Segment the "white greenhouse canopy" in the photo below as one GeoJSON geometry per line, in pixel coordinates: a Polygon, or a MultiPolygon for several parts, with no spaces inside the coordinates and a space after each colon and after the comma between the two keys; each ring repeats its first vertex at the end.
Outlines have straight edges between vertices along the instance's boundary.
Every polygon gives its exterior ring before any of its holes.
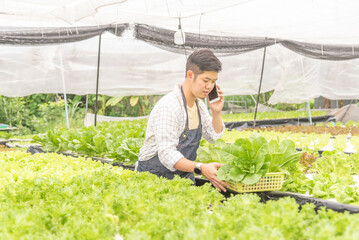
{"type": "Polygon", "coordinates": [[[99,78],[99,93],[114,96],[165,94],[173,89],[176,84],[184,81],[186,57],[195,49],[206,47],[212,49],[224,64],[218,83],[227,95],[238,95],[257,94],[261,72],[264,48],[266,52],[261,92],[274,91],[269,103],[301,103],[322,95],[330,99],[359,99],[359,34],[357,30],[359,1],[350,0],[346,1],[330,0],[228,0],[224,1],[212,0],[121,0],[65,0],[61,1],[47,0],[0,1],[0,95],[11,96],[22,96],[38,93],[49,93],[94,94],[96,90],[97,66],[99,47],[99,35],[101,39],[99,78]],[[174,44],[173,36],[178,27],[179,21],[186,37],[184,46],[174,44]]]}

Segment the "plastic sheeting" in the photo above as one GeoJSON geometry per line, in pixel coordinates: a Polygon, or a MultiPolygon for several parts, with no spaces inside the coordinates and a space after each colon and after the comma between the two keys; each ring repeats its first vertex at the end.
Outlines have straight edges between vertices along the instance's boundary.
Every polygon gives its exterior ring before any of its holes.
{"type": "MultiPolygon", "coordinates": [[[[80,42],[57,45],[36,47],[0,46],[2,54],[0,61],[0,94],[8,96],[22,96],[34,93],[46,93],[63,92],[63,86],[60,78],[62,70],[66,81],[66,92],[81,95],[95,92],[97,63],[97,51],[98,39],[94,38],[80,42]],[[63,59],[63,70],[60,64],[60,53],[63,59]]],[[[99,93],[111,96],[145,95],[150,94],[164,94],[173,90],[174,86],[184,80],[186,59],[183,55],[161,50],[144,42],[136,40],[130,37],[124,38],[118,38],[110,34],[105,34],[102,39],[99,93]]],[[[239,68],[230,68],[237,65],[237,61],[230,61],[234,57],[222,58],[228,62],[227,74],[233,76],[233,71],[238,72],[239,68]]],[[[259,69],[246,66],[241,68],[245,74],[252,75],[259,71],[259,69]]],[[[254,52],[247,55],[255,65],[259,60],[254,52]]],[[[222,80],[223,85],[232,83],[222,80]]],[[[236,89],[232,87],[234,95],[236,89]]],[[[256,83],[252,86],[256,89],[256,83]]]]}
{"type": "MultiPolygon", "coordinates": [[[[117,0],[99,0],[57,1],[21,0],[17,1],[2,1],[1,6],[0,25],[10,27],[35,27],[44,39],[36,39],[46,43],[47,27],[64,27],[63,32],[82,26],[97,26],[100,34],[102,24],[125,23],[145,24],[176,31],[180,17],[183,31],[193,33],[188,35],[188,47],[217,46],[223,68],[219,82],[226,95],[256,94],[258,89],[263,48],[239,55],[232,55],[267,46],[267,51],[262,88],[261,92],[275,91],[268,103],[274,104],[280,102],[301,103],[320,96],[332,99],[359,99],[358,60],[335,62],[326,59],[344,60],[358,57],[359,32],[355,31],[359,16],[355,10],[359,4],[357,1],[348,1],[344,4],[340,4],[336,1],[316,0],[287,1],[283,0],[270,1],[260,0],[193,1],[187,0],[133,0],[129,1],[117,0]],[[200,39],[207,42],[196,43],[197,32],[200,39]]],[[[95,93],[95,84],[98,42],[97,37],[80,42],[63,44],[58,46],[26,47],[0,46],[2,54],[0,58],[0,94],[8,96],[21,96],[37,93],[65,92],[59,79],[63,71],[66,81],[66,93],[83,94],[95,93]],[[60,62],[61,56],[63,60],[63,69],[60,62]]],[[[165,31],[155,39],[150,37],[157,34],[153,32],[142,33],[136,28],[136,35],[142,42],[132,38],[118,39],[107,34],[102,45],[99,93],[114,96],[164,94],[172,90],[174,85],[184,80],[184,71],[185,59],[181,47],[175,46],[169,41],[173,32],[165,31]]],[[[72,39],[60,34],[63,38],[59,42],[72,39]]],[[[2,36],[5,43],[9,43],[7,36],[2,36]]],[[[87,39],[80,34],[79,39],[87,39]]]]}
{"type": "MultiPolygon", "coordinates": [[[[63,71],[66,83],[66,93],[81,95],[95,93],[96,83],[98,38],[93,38],[80,42],[49,46],[25,47],[0,46],[2,54],[0,61],[0,94],[7,96],[22,96],[37,93],[60,93],[64,91],[61,80],[61,71],[63,71]],[[63,69],[60,63],[60,55],[62,55],[63,63],[63,69]]],[[[163,77],[155,77],[161,73],[173,80],[179,75],[183,75],[182,66],[180,74],[171,66],[186,61],[184,56],[163,51],[160,55],[157,48],[147,46],[148,44],[130,39],[124,39],[118,38],[111,34],[105,34],[102,39],[99,93],[111,96],[144,95],[149,93],[158,94],[164,94],[173,89],[175,80],[165,82],[163,77]]]]}
{"type": "MultiPolygon", "coordinates": [[[[359,73],[359,63],[358,59],[338,62],[336,61],[321,60],[321,61],[299,55],[293,52],[282,51],[282,53],[274,53],[278,60],[278,65],[280,73],[275,86],[273,86],[274,92],[269,101],[270,104],[275,104],[280,102],[297,103],[304,102],[317,97],[322,96],[331,99],[359,99],[359,81],[356,80],[359,73]]],[[[268,71],[265,70],[264,77],[268,77],[268,71]]],[[[266,78],[263,79],[264,82],[266,78]]]]}
{"type": "MultiPolygon", "coordinates": [[[[78,42],[47,46],[16,46],[0,45],[0,50],[2,54],[0,58],[0,94],[7,96],[23,96],[35,93],[64,93],[61,76],[63,70],[67,94],[95,94],[96,81],[98,37],[90,39],[78,42]],[[60,63],[61,55],[63,60],[63,69],[60,63]]],[[[125,32],[123,37],[117,37],[110,33],[104,34],[102,40],[99,93],[111,96],[121,96],[159,94],[165,94],[172,90],[176,84],[183,82],[185,74],[185,55],[164,50],[140,40],[134,39],[131,32],[125,32]]],[[[307,101],[321,95],[331,99],[354,99],[359,98],[359,81],[357,81],[359,60],[351,60],[338,62],[308,58],[297,54],[277,44],[267,48],[267,52],[262,87],[262,92],[276,90],[269,101],[273,104],[278,102],[299,103],[307,101]]],[[[220,73],[218,83],[227,95],[237,95],[256,94],[258,89],[263,53],[263,48],[238,55],[220,55],[220,59],[223,63],[223,72],[220,73]]]]}
{"type": "MultiPolygon", "coordinates": [[[[31,47],[5,46],[0,45],[2,56],[0,60],[0,94],[8,96],[22,96],[37,93],[60,93],[64,91],[60,77],[63,70],[66,83],[66,93],[81,95],[95,93],[97,62],[97,52],[98,38],[93,38],[80,42],[63,44],[59,45],[31,47]],[[63,69],[60,63],[60,55],[62,55],[63,63],[63,69]]],[[[144,95],[153,94],[164,94],[172,90],[176,84],[183,82],[185,74],[185,65],[186,59],[184,55],[174,53],[159,49],[142,41],[136,40],[130,37],[118,38],[110,34],[105,34],[102,40],[99,93],[114,96],[144,95]]],[[[240,93],[253,94],[257,91],[262,50],[256,50],[243,55],[220,57],[226,70],[221,73],[219,83],[224,89],[227,95],[235,95],[240,93]]],[[[271,71],[262,87],[263,91],[270,91],[275,84],[275,78],[269,76],[276,71],[271,71]]],[[[266,66],[271,66],[270,61],[266,66]]]]}
{"type": "Polygon", "coordinates": [[[182,19],[183,30],[188,32],[226,36],[251,36],[285,39],[322,44],[359,44],[359,32],[355,30],[359,21],[357,11],[359,4],[357,0],[348,0],[344,2],[335,0],[275,0],[271,1],[263,0],[199,0],[195,1],[189,0],[82,0],[64,0],[60,1],[52,0],[43,1],[35,0],[15,0],[11,1],[1,1],[0,25],[5,26],[29,27],[70,26],[94,26],[115,23],[140,23],[153,25],[177,31],[178,18],[182,19]]]}
{"type": "Polygon", "coordinates": [[[357,122],[355,121],[359,121],[359,106],[356,104],[349,104],[340,108],[331,110],[330,114],[334,115],[336,117],[337,121],[341,121],[341,122],[345,123],[351,120],[357,122]]]}

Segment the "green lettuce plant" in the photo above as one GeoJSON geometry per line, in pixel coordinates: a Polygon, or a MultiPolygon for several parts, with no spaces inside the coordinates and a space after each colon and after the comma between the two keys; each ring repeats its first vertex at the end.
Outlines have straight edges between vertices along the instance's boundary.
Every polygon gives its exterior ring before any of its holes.
{"type": "Polygon", "coordinates": [[[222,159],[227,163],[219,169],[217,175],[219,179],[224,180],[228,180],[236,182],[242,182],[246,184],[254,184],[258,182],[268,171],[270,167],[270,156],[268,152],[268,143],[265,138],[261,137],[253,136],[247,139],[237,139],[234,144],[227,145],[222,148],[222,159]]]}
{"type": "Polygon", "coordinates": [[[219,169],[217,174],[219,179],[239,182],[250,185],[257,183],[267,172],[283,172],[290,176],[289,168],[293,165],[297,163],[301,154],[296,151],[294,143],[290,140],[285,140],[279,143],[279,140],[271,140],[269,143],[265,138],[255,134],[254,134],[247,138],[237,139],[234,144],[227,145],[222,148],[221,159],[223,159],[226,164],[219,169]]]}

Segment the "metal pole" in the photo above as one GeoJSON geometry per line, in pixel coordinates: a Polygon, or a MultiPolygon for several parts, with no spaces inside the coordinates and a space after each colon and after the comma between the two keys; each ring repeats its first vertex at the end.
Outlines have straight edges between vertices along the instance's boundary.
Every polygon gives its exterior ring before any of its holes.
{"type": "Polygon", "coordinates": [[[88,106],[88,93],[86,96],[86,112],[87,114],[88,106]]]}
{"type": "Polygon", "coordinates": [[[62,54],[60,51],[60,60],[61,72],[61,76],[63,84],[64,96],[65,107],[66,121],[66,125],[68,129],[69,127],[69,120],[68,116],[67,99],[66,88],[65,84],[64,73],[63,63],[62,54]]]}
{"type": "Polygon", "coordinates": [[[94,124],[96,127],[97,120],[97,116],[98,108],[97,104],[98,98],[98,94],[99,78],[99,74],[100,60],[101,44],[101,36],[102,36],[100,33],[99,38],[98,55],[97,71],[97,75],[96,90],[96,94],[95,109],[95,113],[94,124]]]}
{"type": "Polygon", "coordinates": [[[312,125],[312,121],[311,112],[309,101],[307,101],[308,114],[308,118],[310,123],[310,125],[312,125]]]}
{"type": "Polygon", "coordinates": [[[254,118],[253,126],[255,129],[256,122],[256,118],[258,106],[260,93],[262,83],[264,67],[266,52],[266,46],[264,49],[262,65],[260,81],[257,97],[257,101],[256,102],[254,118]]]}
{"type": "Polygon", "coordinates": [[[181,18],[179,18],[179,25],[181,29],[181,37],[183,42],[183,46],[184,52],[186,59],[188,59],[185,46],[185,39],[181,24],[181,18]]]}

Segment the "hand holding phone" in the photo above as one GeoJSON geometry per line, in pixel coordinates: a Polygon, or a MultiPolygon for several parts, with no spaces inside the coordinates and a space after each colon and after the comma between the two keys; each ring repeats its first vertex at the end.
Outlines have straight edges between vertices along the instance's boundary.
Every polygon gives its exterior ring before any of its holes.
{"type": "Polygon", "coordinates": [[[208,96],[209,100],[210,105],[211,104],[216,102],[220,100],[220,97],[218,96],[217,87],[215,83],[214,86],[212,90],[209,94],[208,96]]]}

